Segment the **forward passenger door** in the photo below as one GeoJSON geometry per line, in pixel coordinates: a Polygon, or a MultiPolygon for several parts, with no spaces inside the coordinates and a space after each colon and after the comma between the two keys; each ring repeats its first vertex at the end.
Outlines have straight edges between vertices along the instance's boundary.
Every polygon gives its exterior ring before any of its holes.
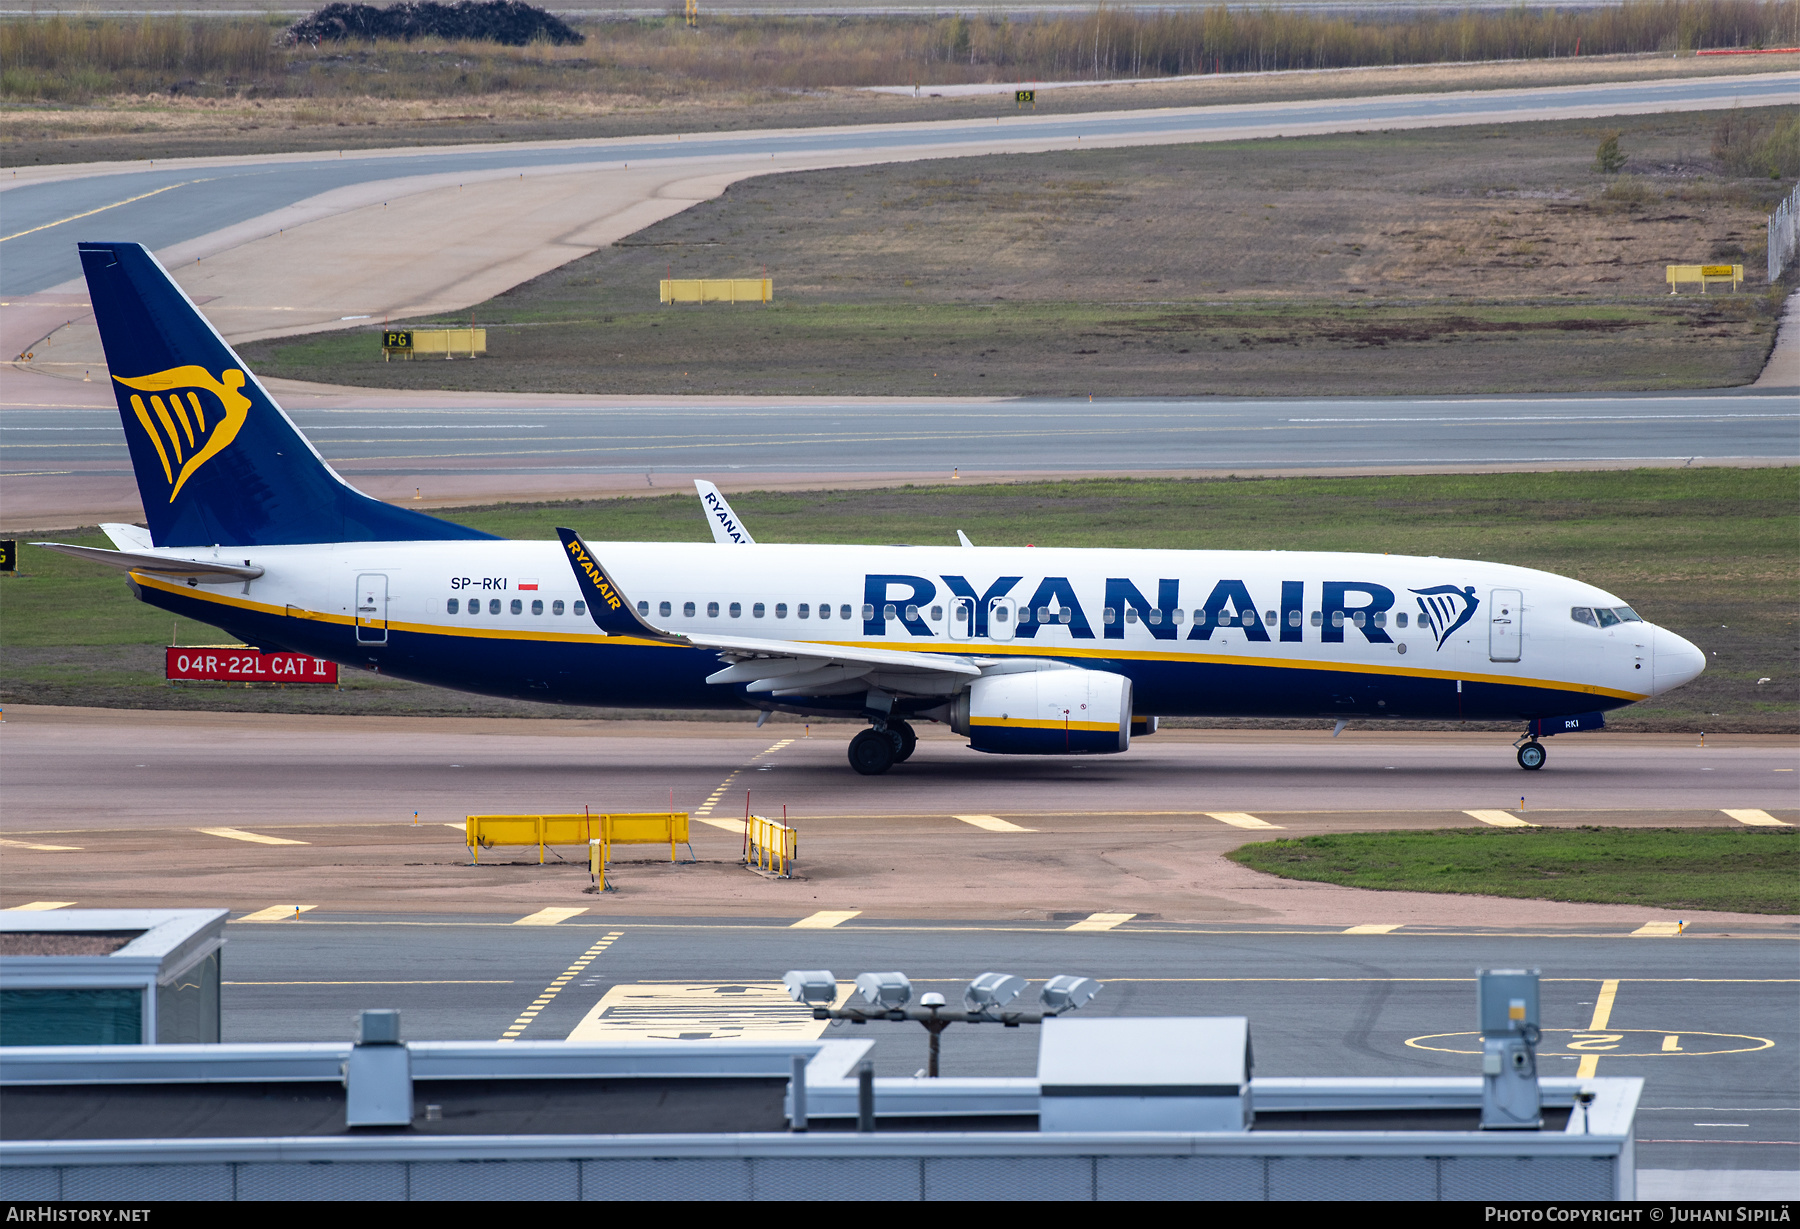
{"type": "Polygon", "coordinates": [[[1519,662],[1521,655],[1520,651],[1522,627],[1522,591],[1496,588],[1491,594],[1490,615],[1490,660],[1497,662],[1519,662]]]}

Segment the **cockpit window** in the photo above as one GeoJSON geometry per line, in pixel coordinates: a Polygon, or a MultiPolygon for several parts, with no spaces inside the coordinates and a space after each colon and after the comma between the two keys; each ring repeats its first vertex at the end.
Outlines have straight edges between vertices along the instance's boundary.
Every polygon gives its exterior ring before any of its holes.
{"type": "Polygon", "coordinates": [[[1599,624],[1593,609],[1585,607],[1574,607],[1571,611],[1571,619],[1578,623],[1597,628],[1599,624]]]}
{"type": "Polygon", "coordinates": [[[1604,628],[1618,625],[1622,621],[1613,610],[1599,607],[1596,611],[1600,627],[1604,628]]]}
{"type": "Polygon", "coordinates": [[[1614,609],[1614,612],[1622,622],[1642,622],[1643,620],[1629,606],[1623,606],[1614,609]]]}

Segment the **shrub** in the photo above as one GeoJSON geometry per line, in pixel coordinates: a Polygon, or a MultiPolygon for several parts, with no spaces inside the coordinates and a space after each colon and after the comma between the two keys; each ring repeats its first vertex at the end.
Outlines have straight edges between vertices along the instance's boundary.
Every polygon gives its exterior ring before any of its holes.
{"type": "Polygon", "coordinates": [[[1619,132],[1614,131],[1607,134],[1597,148],[1595,168],[1604,174],[1615,174],[1622,170],[1626,162],[1626,157],[1620,149],[1619,132]]]}
{"type": "Polygon", "coordinates": [[[1743,176],[1793,177],[1800,174],[1800,115],[1792,115],[1771,124],[1752,116],[1745,116],[1735,108],[1723,115],[1716,125],[1712,145],[1712,155],[1727,173],[1743,176]]]}

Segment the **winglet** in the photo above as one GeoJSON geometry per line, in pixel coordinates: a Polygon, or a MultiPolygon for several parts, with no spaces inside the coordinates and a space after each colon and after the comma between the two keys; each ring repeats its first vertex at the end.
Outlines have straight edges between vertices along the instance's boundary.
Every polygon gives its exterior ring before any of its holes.
{"type": "Polygon", "coordinates": [[[609,636],[627,636],[669,643],[687,643],[686,637],[658,629],[641,619],[623,593],[573,530],[559,527],[557,533],[574,571],[578,584],[586,599],[589,613],[598,627],[609,636]]]}
{"type": "Polygon", "coordinates": [[[701,480],[695,480],[695,486],[703,505],[715,542],[721,545],[755,545],[754,540],[737,515],[714,484],[701,480]]]}

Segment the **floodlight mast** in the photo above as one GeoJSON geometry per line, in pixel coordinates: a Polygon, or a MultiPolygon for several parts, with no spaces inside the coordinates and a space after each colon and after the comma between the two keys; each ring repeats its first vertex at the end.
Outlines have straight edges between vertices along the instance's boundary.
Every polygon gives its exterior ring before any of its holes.
{"type": "Polygon", "coordinates": [[[836,980],[829,971],[791,971],[782,978],[793,1000],[810,1004],[814,1019],[866,1024],[872,1021],[918,1021],[929,1033],[927,1077],[939,1077],[940,1033],[952,1023],[997,1023],[1009,1028],[1041,1022],[1081,1008],[1103,988],[1102,984],[1085,977],[1062,975],[1051,978],[1040,993],[1041,1011],[1006,1010],[1006,1006],[1026,988],[1026,979],[1009,974],[985,973],[973,980],[963,994],[964,1010],[948,1010],[943,995],[931,992],[921,997],[918,1006],[908,1006],[912,983],[900,972],[862,974],[856,980],[857,992],[866,1005],[831,1006],[836,1000],[836,980]]]}

